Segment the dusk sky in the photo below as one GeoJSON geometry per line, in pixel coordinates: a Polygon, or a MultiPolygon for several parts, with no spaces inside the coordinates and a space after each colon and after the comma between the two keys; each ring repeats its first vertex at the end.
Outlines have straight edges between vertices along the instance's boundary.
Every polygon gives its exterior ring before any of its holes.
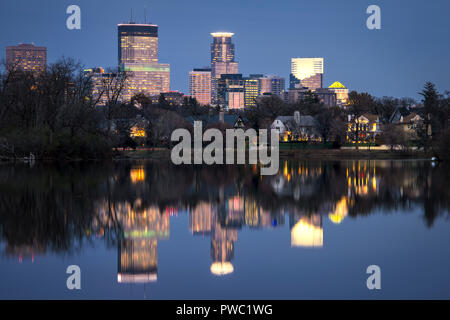
{"type": "Polygon", "coordinates": [[[101,66],[106,68],[117,66],[117,23],[129,22],[131,7],[134,12],[134,21],[144,23],[144,8],[147,7],[147,21],[159,25],[159,61],[171,64],[171,89],[188,93],[188,73],[192,68],[210,65],[210,55],[211,31],[233,31],[239,71],[245,75],[252,73],[275,74],[289,79],[291,57],[325,57],[324,87],[339,80],[351,90],[365,91],[377,96],[412,97],[419,100],[418,94],[426,81],[435,82],[439,91],[450,90],[450,61],[449,20],[450,4],[448,0],[424,1],[420,0],[396,1],[364,0],[340,1],[320,0],[310,1],[298,0],[294,1],[236,0],[221,1],[211,0],[168,0],[164,1],[130,0],[1,0],[0,5],[0,59],[5,59],[5,46],[31,42],[48,48],[48,63],[53,62],[62,56],[73,57],[79,60],[87,67],[101,66]],[[81,7],[82,29],[71,31],[66,28],[66,7],[74,3],[81,7]],[[366,9],[371,3],[381,6],[382,30],[368,30],[366,26],[366,9]]]}

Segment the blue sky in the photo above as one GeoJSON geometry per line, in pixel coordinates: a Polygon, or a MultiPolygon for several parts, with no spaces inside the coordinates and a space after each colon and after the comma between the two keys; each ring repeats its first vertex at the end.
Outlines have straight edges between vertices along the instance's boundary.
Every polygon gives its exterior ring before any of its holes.
{"type": "Polygon", "coordinates": [[[171,63],[171,89],[188,93],[188,73],[192,68],[209,65],[210,56],[209,47],[211,40],[210,33],[216,31],[229,31],[235,33],[234,40],[240,72],[244,74],[254,73],[275,74],[285,77],[288,81],[291,57],[325,57],[324,85],[328,86],[335,81],[340,81],[352,90],[366,91],[378,96],[408,96],[418,99],[418,93],[426,81],[435,82],[439,91],[450,90],[450,43],[449,38],[450,20],[447,16],[450,11],[450,0],[421,1],[417,0],[343,0],[339,1],[321,0],[280,0],[276,1],[258,0],[188,0],[127,0],[1,0],[0,5],[0,59],[5,59],[5,46],[31,42],[48,47],[48,59],[50,63],[62,56],[78,58],[86,67],[100,66],[111,67],[117,66],[117,24],[130,20],[130,9],[134,8],[134,17],[137,22],[144,22],[144,8],[147,7],[148,20],[160,26],[160,63],[171,63]],[[66,8],[72,4],[80,5],[82,13],[82,30],[69,31],[66,27],[66,8]],[[372,3],[381,7],[382,30],[367,30],[366,25],[366,9],[372,3]]]}

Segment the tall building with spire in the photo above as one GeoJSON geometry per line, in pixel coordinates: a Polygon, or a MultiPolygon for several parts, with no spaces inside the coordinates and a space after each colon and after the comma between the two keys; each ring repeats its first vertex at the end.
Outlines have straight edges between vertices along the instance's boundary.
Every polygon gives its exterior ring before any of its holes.
{"type": "Polygon", "coordinates": [[[170,64],[160,64],[158,57],[158,26],[154,24],[137,24],[131,21],[129,24],[118,24],[118,58],[120,71],[129,73],[129,77],[122,95],[122,99],[126,101],[131,99],[135,94],[142,93],[149,95],[155,95],[164,92],[170,91],[170,64]]]}
{"type": "Polygon", "coordinates": [[[211,46],[211,95],[212,103],[217,104],[217,93],[218,95],[217,82],[219,78],[220,80],[222,74],[238,74],[238,62],[235,61],[235,48],[232,39],[233,33],[225,32],[217,32],[215,33],[210,33],[213,37],[213,42],[211,46]]]}

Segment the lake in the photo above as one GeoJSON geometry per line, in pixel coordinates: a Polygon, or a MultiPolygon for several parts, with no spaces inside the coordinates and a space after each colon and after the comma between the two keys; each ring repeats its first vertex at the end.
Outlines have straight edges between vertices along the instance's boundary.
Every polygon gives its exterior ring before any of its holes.
{"type": "Polygon", "coordinates": [[[327,161],[281,160],[279,173],[274,176],[261,176],[258,166],[175,166],[165,161],[127,161],[61,164],[0,164],[0,299],[450,299],[450,187],[450,169],[443,164],[426,161],[327,161]],[[381,290],[369,290],[365,283],[370,275],[366,271],[369,265],[378,265],[381,271],[381,290]],[[81,273],[81,290],[68,290],[66,283],[69,275],[66,270],[69,265],[79,266],[81,273]]]}

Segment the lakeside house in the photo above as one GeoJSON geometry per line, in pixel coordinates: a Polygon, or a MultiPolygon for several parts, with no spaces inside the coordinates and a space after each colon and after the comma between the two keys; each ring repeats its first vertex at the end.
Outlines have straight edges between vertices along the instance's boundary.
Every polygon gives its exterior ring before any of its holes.
{"type": "Polygon", "coordinates": [[[280,136],[280,140],[285,142],[292,141],[321,141],[321,137],[318,130],[318,123],[315,117],[311,116],[302,116],[299,111],[295,111],[293,116],[278,116],[271,125],[271,129],[277,130],[280,136]]]}
{"type": "Polygon", "coordinates": [[[389,119],[389,123],[396,125],[401,127],[405,133],[408,139],[414,140],[418,138],[418,130],[424,129],[425,124],[424,117],[419,112],[419,110],[415,111],[411,111],[410,108],[397,108],[389,119]]]}
{"type": "Polygon", "coordinates": [[[399,120],[397,121],[392,122],[392,123],[401,127],[406,134],[406,136],[410,139],[415,139],[418,137],[417,132],[419,129],[423,128],[424,124],[424,119],[418,114],[414,112],[411,113],[405,117],[401,116],[399,120]]]}
{"type": "Polygon", "coordinates": [[[375,114],[364,113],[364,114],[358,116],[352,115],[348,115],[347,141],[351,143],[374,143],[377,135],[381,134],[381,125],[379,116],[375,114]]]}

